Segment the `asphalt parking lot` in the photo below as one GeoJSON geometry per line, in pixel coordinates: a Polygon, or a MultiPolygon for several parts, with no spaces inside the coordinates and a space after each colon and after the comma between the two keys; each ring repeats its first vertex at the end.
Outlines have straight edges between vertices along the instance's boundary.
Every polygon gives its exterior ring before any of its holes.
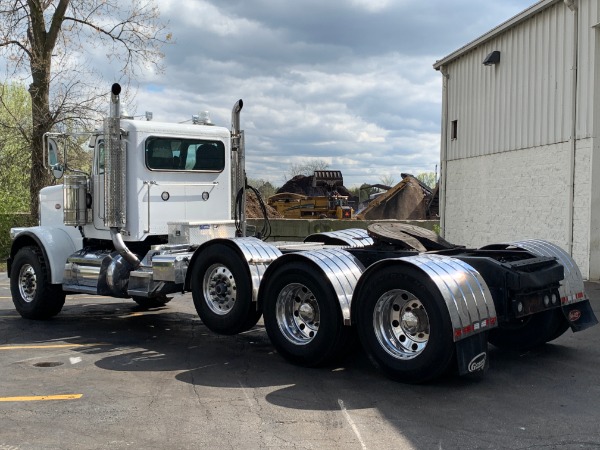
{"type": "MultiPolygon", "coordinates": [[[[176,298],[164,308],[145,311],[129,300],[70,295],[60,315],[50,321],[31,321],[20,318],[12,305],[6,273],[0,273],[0,450],[41,449],[260,449],[267,448],[322,449],[432,449],[545,448],[578,449],[600,448],[600,325],[575,335],[569,331],[553,343],[526,354],[490,351],[490,369],[482,380],[451,377],[428,385],[411,386],[392,382],[376,371],[359,348],[339,367],[308,369],[291,366],[275,353],[261,324],[240,336],[217,336],[206,329],[196,315],[189,294],[176,298]]],[[[600,317],[600,283],[586,283],[595,313],[600,317]]]]}

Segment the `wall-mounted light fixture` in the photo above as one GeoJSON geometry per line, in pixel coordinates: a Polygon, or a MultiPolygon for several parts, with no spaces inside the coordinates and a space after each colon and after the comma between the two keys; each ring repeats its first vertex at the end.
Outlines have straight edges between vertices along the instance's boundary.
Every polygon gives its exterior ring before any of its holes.
{"type": "Polygon", "coordinates": [[[483,62],[483,65],[489,66],[490,65],[495,65],[499,63],[500,61],[500,51],[496,50],[488,54],[485,58],[483,62]]]}

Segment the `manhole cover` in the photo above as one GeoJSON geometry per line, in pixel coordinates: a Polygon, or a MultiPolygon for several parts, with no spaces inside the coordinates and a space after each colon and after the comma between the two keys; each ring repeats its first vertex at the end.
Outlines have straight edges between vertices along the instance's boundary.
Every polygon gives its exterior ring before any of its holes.
{"type": "Polygon", "coordinates": [[[45,368],[50,367],[55,367],[59,366],[63,364],[62,362],[40,362],[33,365],[36,367],[41,367],[45,368]]]}

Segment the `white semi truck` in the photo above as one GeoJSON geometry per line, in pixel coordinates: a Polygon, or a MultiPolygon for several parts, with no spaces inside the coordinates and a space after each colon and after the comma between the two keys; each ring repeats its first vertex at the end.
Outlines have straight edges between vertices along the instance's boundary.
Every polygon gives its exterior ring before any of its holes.
{"type": "Polygon", "coordinates": [[[215,333],[236,334],[254,327],[262,315],[268,336],[280,355],[294,363],[306,366],[325,365],[354,345],[356,334],[371,360],[390,377],[405,382],[424,382],[454,369],[461,375],[483,373],[488,365],[488,342],[502,348],[530,348],[555,339],[569,328],[577,332],[598,323],[585,293],[581,274],[569,255],[551,243],[536,240],[494,245],[472,250],[450,244],[427,230],[387,223],[373,224],[368,230],[356,229],[310,235],[301,243],[265,242],[247,232],[244,210],[244,135],[240,128],[241,99],[233,107],[231,129],[215,126],[203,119],[189,124],[164,123],[121,117],[119,84],[112,86],[110,111],[102,130],[90,134],[90,146],[94,148],[91,174],[72,169],[68,165],[64,134],[47,134],[45,147],[49,167],[59,179],[64,174],[63,184],[44,188],[40,193],[39,226],[11,229],[12,244],[8,265],[14,307],[26,319],[48,319],[62,311],[66,294],[80,293],[131,299],[145,307],[163,306],[177,293],[191,292],[194,304],[203,323],[215,333]]]}

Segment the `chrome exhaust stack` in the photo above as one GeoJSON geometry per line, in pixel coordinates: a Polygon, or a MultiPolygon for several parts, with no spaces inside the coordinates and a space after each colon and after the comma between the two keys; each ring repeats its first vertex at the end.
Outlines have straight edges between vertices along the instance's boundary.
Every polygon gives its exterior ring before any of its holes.
{"type": "Polygon", "coordinates": [[[246,179],[245,168],[245,152],[244,133],[240,128],[240,113],[243,106],[243,100],[239,99],[234,105],[232,110],[231,127],[231,140],[232,162],[231,168],[232,180],[232,201],[233,213],[234,217],[237,206],[236,198],[238,194],[241,195],[241,211],[239,211],[239,219],[242,236],[246,236],[246,220],[245,211],[246,207],[245,190],[246,179]]]}
{"type": "Polygon", "coordinates": [[[232,141],[232,148],[238,151],[240,143],[240,132],[241,134],[240,125],[240,113],[243,106],[243,100],[239,99],[234,105],[232,111],[231,127],[232,141]]]}
{"type": "Polygon", "coordinates": [[[126,168],[126,148],[124,143],[121,139],[120,114],[120,97],[121,87],[118,83],[114,83],[111,88],[110,115],[104,121],[105,151],[105,176],[104,180],[105,200],[105,212],[104,225],[110,228],[112,242],[115,248],[124,259],[132,265],[134,269],[140,265],[140,261],[126,246],[120,232],[120,228],[126,225],[126,195],[127,191],[126,168]]]}

